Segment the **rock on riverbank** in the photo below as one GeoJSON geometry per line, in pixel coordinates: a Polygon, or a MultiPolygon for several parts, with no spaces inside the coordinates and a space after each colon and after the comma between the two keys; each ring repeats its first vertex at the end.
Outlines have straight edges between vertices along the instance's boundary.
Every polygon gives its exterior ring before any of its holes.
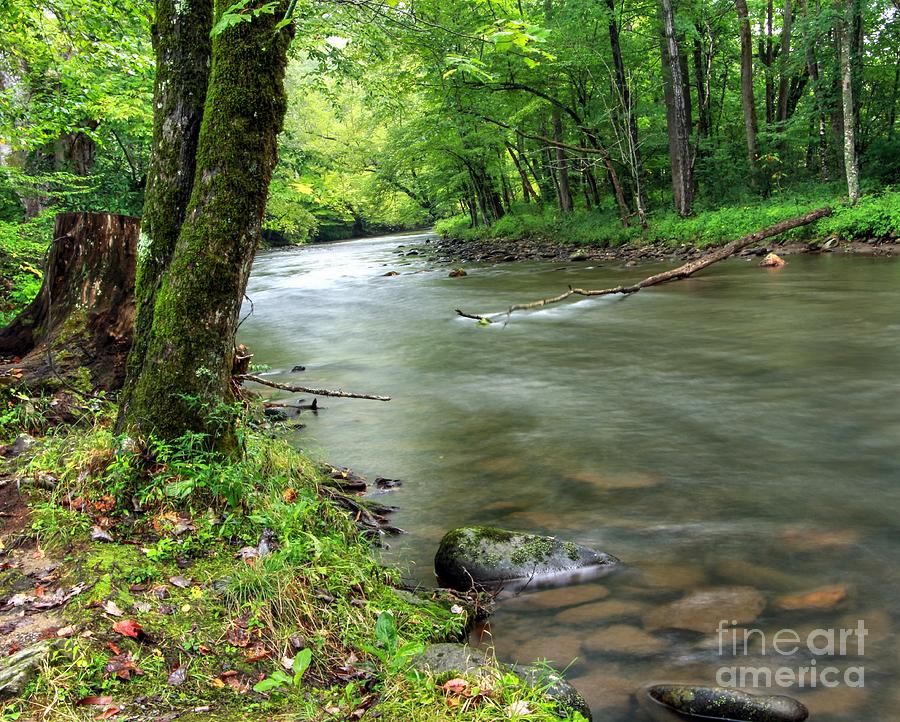
{"type": "Polygon", "coordinates": [[[554,537],[528,534],[487,527],[463,527],[448,532],[442,540],[435,558],[435,571],[442,583],[451,588],[464,591],[474,586],[484,588],[515,587],[527,584],[536,586],[566,583],[578,578],[593,576],[609,569],[619,562],[615,557],[571,542],[564,542],[554,537]]]}

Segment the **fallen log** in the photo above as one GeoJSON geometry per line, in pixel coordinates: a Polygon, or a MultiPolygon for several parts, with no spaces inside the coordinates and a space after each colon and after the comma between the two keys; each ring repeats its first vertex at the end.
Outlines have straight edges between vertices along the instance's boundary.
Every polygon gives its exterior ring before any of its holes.
{"type": "Polygon", "coordinates": [[[274,382],[252,374],[240,374],[232,377],[236,380],[241,381],[251,381],[269,387],[294,393],[305,393],[322,396],[345,398],[365,399],[383,401],[390,401],[391,397],[385,396],[365,394],[326,389],[296,386],[274,382]]]}
{"type": "Polygon", "coordinates": [[[786,220],[731,242],[709,253],[676,268],[653,275],[631,285],[621,285],[604,289],[583,289],[570,286],[568,290],[557,295],[526,303],[514,304],[505,311],[486,314],[475,314],[456,309],[457,315],[484,323],[492,323],[495,318],[507,316],[518,310],[533,310],[561,302],[573,296],[596,297],[619,294],[626,295],[638,292],[644,288],[686,278],[713,264],[726,259],[746,247],[789,230],[812,223],[831,214],[831,207],[823,207],[798,217],[786,220]]]}

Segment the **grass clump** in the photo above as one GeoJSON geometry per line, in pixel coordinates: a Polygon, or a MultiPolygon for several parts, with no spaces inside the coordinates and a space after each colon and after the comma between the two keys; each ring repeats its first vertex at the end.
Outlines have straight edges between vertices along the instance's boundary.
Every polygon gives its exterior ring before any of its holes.
{"type": "Polygon", "coordinates": [[[58,427],[46,435],[16,471],[31,499],[30,535],[45,554],[63,556],[52,583],[66,589],[85,587],[61,610],[69,632],[25,696],[6,704],[2,718],[93,719],[99,710],[83,701],[98,697],[130,714],[151,720],[175,709],[182,719],[209,719],[208,707],[218,719],[365,719],[378,713],[381,720],[509,720],[509,705],[525,704],[536,721],[560,719],[539,688],[500,682],[469,696],[448,693],[431,677],[412,671],[411,660],[428,642],[461,638],[470,619],[465,607],[415,598],[397,589],[398,574],[382,567],[352,518],[333,500],[335,493],[315,463],[245,419],[241,428],[242,456],[229,460],[208,451],[200,438],[189,435],[173,443],[139,444],[112,431],[113,409],[107,409],[89,427],[58,427]],[[138,625],[136,638],[113,626],[124,621],[138,625]],[[29,482],[52,477],[55,483],[36,486],[29,482]]]}

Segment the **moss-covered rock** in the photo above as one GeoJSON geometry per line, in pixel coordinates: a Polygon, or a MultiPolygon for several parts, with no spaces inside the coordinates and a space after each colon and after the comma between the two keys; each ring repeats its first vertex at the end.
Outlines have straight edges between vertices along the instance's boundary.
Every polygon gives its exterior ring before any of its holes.
{"type": "Polygon", "coordinates": [[[672,719],[672,716],[660,717],[657,713],[670,711],[679,714],[678,719],[728,720],[734,722],[801,722],[809,716],[807,708],[800,702],[790,697],[778,695],[757,695],[730,688],[659,684],[643,689],[638,694],[638,700],[641,706],[657,719],[672,719]]]}
{"type": "Polygon", "coordinates": [[[580,577],[587,578],[607,569],[618,562],[616,558],[574,543],[561,541],[554,537],[542,536],[485,527],[461,527],[448,532],[442,540],[435,558],[435,571],[441,582],[451,588],[465,591],[473,586],[489,588],[568,583],[580,577]]]}
{"type": "Polygon", "coordinates": [[[512,672],[527,685],[541,689],[547,697],[553,700],[562,712],[577,711],[588,720],[592,719],[590,709],[584,698],[562,675],[542,667],[527,665],[508,665],[498,662],[483,651],[461,644],[444,643],[430,645],[412,661],[414,668],[438,678],[461,675],[477,678],[487,677],[504,672],[512,672]]]}
{"type": "Polygon", "coordinates": [[[42,640],[0,660],[0,701],[21,696],[26,686],[37,673],[39,666],[48,655],[52,647],[51,642],[42,640]]]}

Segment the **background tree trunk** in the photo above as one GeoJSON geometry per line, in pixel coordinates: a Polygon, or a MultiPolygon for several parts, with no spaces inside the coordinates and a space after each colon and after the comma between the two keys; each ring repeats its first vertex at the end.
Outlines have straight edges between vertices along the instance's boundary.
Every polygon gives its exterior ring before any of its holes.
{"type": "Polygon", "coordinates": [[[745,121],[745,126],[751,186],[755,189],[757,185],[757,159],[758,155],[757,138],[758,128],[754,94],[752,65],[753,61],[752,44],[746,0],[735,0],[740,29],[741,59],[741,95],[745,121]]]}
{"type": "Polygon", "coordinates": [[[843,133],[843,152],[845,172],[847,181],[849,199],[854,205],[860,197],[858,155],[856,143],[857,107],[854,99],[853,84],[853,59],[851,35],[857,22],[858,8],[856,0],[845,0],[844,6],[835,28],[839,50],[841,76],[843,133]]]}
{"type": "Polygon", "coordinates": [[[125,375],[125,360],[131,344],[134,309],[133,293],[139,231],[139,219],[106,213],[63,213],[56,217],[55,228],[41,288],[37,296],[7,328],[0,330],[0,353],[22,357],[22,361],[14,366],[23,369],[25,383],[39,387],[57,379],[70,377],[81,368],[88,370],[92,387],[108,390],[120,389],[125,375]]]}
{"type": "MultiPolygon", "coordinates": [[[[554,148],[556,167],[558,178],[558,192],[559,208],[562,213],[570,213],[573,208],[567,157],[564,149],[558,145],[554,148]]],[[[560,144],[563,140],[563,131],[561,115],[558,109],[554,108],[552,114],[553,138],[560,144]]]]}
{"type": "MultiPolygon", "coordinates": [[[[211,71],[197,149],[195,174],[189,205],[169,264],[158,283],[151,326],[137,330],[147,354],[138,376],[131,380],[122,412],[129,428],[144,436],[154,433],[164,438],[175,438],[189,431],[206,432],[218,448],[233,448],[233,423],[219,414],[221,404],[232,400],[230,375],[238,315],[258,240],[286,102],[283,82],[292,29],[275,30],[288,3],[281,3],[275,15],[262,14],[213,38],[211,71]]],[[[216,4],[217,17],[230,3],[225,0],[216,4]]],[[[143,268],[140,283],[152,282],[143,268]]],[[[142,267],[148,256],[141,255],[142,267]]]]}
{"type": "Polygon", "coordinates": [[[615,13],[615,0],[606,0],[609,13],[608,29],[614,64],[615,82],[624,116],[623,131],[627,135],[626,142],[628,162],[632,175],[635,205],[642,224],[644,224],[648,205],[644,180],[643,161],[639,143],[637,123],[631,89],[626,76],[615,13]]]}
{"type": "Polygon", "coordinates": [[[687,114],[684,71],[676,33],[674,14],[671,0],[661,0],[661,11],[663,31],[663,68],[668,130],[674,204],[678,214],[683,217],[690,216],[692,211],[694,189],[690,143],[690,127],[687,114]]]}
{"type": "Polygon", "coordinates": [[[784,0],[779,59],[780,71],[777,118],[778,130],[782,130],[789,116],[790,84],[789,62],[792,26],[792,11],[791,0],[784,0]]]}

